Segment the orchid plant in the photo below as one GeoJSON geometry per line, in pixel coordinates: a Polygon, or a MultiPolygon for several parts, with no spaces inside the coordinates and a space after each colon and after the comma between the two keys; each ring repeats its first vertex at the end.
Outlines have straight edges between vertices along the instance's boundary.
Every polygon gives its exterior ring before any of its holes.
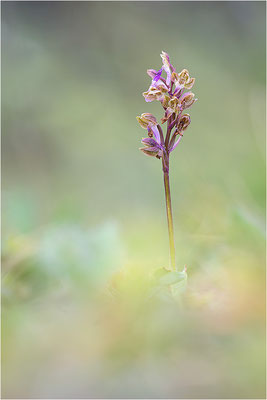
{"type": "Polygon", "coordinates": [[[155,116],[149,113],[144,113],[136,118],[143,129],[147,130],[148,137],[141,139],[144,147],[139,149],[145,154],[162,160],[162,165],[164,180],[166,207],[169,237],[170,255],[170,270],[176,271],[174,235],[169,176],[169,160],[171,152],[173,152],[180,142],[185,131],[191,122],[189,114],[183,112],[190,107],[191,107],[196,100],[194,94],[190,91],[195,83],[195,79],[190,77],[188,72],[185,68],[178,74],[170,62],[169,56],[166,52],[162,51],[161,56],[163,65],[158,71],[151,69],[147,70],[148,75],[153,79],[148,91],[143,93],[146,102],[159,101],[164,109],[164,115],[161,119],[161,124],[168,123],[165,137],[162,128],[155,116]],[[161,75],[166,72],[166,79],[161,75]]]}

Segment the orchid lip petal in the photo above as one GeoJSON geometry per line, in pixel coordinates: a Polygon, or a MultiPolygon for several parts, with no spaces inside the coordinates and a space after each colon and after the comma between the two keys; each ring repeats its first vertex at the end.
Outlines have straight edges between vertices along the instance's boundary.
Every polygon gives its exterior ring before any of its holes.
{"type": "Polygon", "coordinates": [[[162,71],[163,69],[162,68],[157,71],[153,69],[149,69],[147,70],[147,74],[151,77],[153,81],[158,81],[161,77],[162,71]]]}
{"type": "Polygon", "coordinates": [[[195,78],[191,78],[187,69],[183,69],[179,74],[171,63],[168,53],[161,51],[162,66],[159,70],[153,69],[148,69],[147,73],[152,79],[151,83],[147,91],[143,93],[146,102],[159,101],[164,110],[165,115],[161,119],[162,124],[169,120],[168,128],[170,133],[175,126],[175,131],[170,142],[167,143],[164,137],[161,126],[157,122],[156,118],[151,113],[143,113],[141,117],[137,117],[139,123],[143,128],[147,130],[148,138],[143,138],[141,142],[146,146],[141,149],[145,154],[160,158],[166,151],[171,152],[177,147],[181,140],[183,133],[190,124],[190,118],[189,114],[183,114],[183,111],[191,106],[197,100],[194,95],[190,90],[193,86],[195,82],[195,78]],[[162,71],[164,76],[162,76],[162,71]]]}
{"type": "Polygon", "coordinates": [[[152,79],[154,79],[155,75],[156,77],[157,71],[154,69],[149,69],[148,68],[147,73],[152,79]]]}
{"type": "Polygon", "coordinates": [[[157,82],[161,77],[162,72],[163,68],[162,68],[158,71],[157,72],[154,78],[153,77],[153,81],[157,82]]]}

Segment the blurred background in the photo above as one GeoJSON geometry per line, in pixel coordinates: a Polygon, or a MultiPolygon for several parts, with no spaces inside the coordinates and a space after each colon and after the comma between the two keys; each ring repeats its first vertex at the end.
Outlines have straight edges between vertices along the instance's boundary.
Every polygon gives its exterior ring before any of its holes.
{"type": "Polygon", "coordinates": [[[195,2],[2,2],[2,341],[2,397],[10,398],[265,398],[265,2],[195,2]],[[154,277],[157,270],[168,265],[168,242],[161,161],[144,156],[138,149],[146,132],[140,128],[135,117],[143,112],[151,112],[161,119],[162,111],[159,103],[145,103],[142,93],[151,85],[146,68],[161,68],[161,50],[168,52],[177,71],[187,68],[196,81],[194,92],[199,100],[190,110],[192,123],[171,158],[171,184],[178,269],[182,271],[187,264],[187,286],[176,299],[172,299],[154,277]]]}

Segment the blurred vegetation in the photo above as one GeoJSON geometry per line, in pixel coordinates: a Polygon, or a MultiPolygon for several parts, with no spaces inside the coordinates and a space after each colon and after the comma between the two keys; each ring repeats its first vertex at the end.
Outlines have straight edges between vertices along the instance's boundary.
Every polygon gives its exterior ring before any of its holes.
{"type": "Polygon", "coordinates": [[[2,395],[8,398],[265,398],[265,2],[2,2],[2,284],[2,395]],[[143,134],[134,117],[143,112],[151,112],[161,118],[159,104],[146,104],[142,95],[150,83],[145,69],[161,67],[160,50],[167,51],[178,71],[186,67],[196,79],[194,91],[199,100],[190,111],[192,123],[171,159],[171,184],[175,227],[177,256],[180,272],[187,264],[188,280],[186,291],[175,301],[154,284],[158,269],[168,265],[168,242],[161,166],[158,160],[146,157],[138,151],[143,134]]]}

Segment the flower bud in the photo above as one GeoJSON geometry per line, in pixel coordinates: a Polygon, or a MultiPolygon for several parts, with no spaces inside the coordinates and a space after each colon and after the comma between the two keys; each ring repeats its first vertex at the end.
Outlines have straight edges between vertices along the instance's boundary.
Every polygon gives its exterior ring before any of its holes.
{"type": "Polygon", "coordinates": [[[184,85],[185,88],[189,90],[190,89],[192,88],[195,82],[195,78],[190,78],[184,85]]]}
{"type": "Polygon", "coordinates": [[[177,128],[178,132],[176,133],[180,133],[186,129],[189,125],[191,121],[189,114],[185,114],[181,116],[178,122],[177,128]]]}
{"type": "Polygon", "coordinates": [[[179,74],[179,83],[180,85],[184,85],[188,80],[189,78],[189,74],[187,70],[185,69],[183,69],[179,74]]]}
{"type": "Polygon", "coordinates": [[[169,56],[166,52],[162,51],[161,56],[163,65],[163,69],[164,69],[167,75],[166,82],[167,86],[169,86],[171,81],[171,75],[173,71],[174,73],[174,68],[170,62],[170,60],[169,56]]]}
{"type": "Polygon", "coordinates": [[[156,87],[151,87],[148,91],[143,93],[144,99],[145,97],[146,102],[152,102],[153,100],[157,100],[160,101],[164,98],[164,94],[168,91],[167,90],[163,85],[159,85],[156,89],[156,87]]]}
{"type": "Polygon", "coordinates": [[[178,81],[179,77],[179,76],[176,72],[172,72],[171,79],[171,81],[175,83],[176,82],[178,81]]]}
{"type": "Polygon", "coordinates": [[[175,97],[174,97],[169,101],[169,105],[168,103],[169,108],[173,110],[174,111],[176,111],[177,106],[179,102],[177,98],[175,97]]]}
{"type": "Polygon", "coordinates": [[[172,108],[168,107],[165,112],[165,114],[163,118],[161,118],[161,123],[164,124],[171,116],[172,114],[173,116],[174,110],[172,108]]]}
{"type": "Polygon", "coordinates": [[[164,66],[168,66],[169,68],[173,70],[173,66],[171,65],[169,56],[166,52],[162,51],[161,55],[160,55],[162,59],[162,61],[164,66]]]}
{"type": "Polygon", "coordinates": [[[147,129],[148,125],[148,123],[139,116],[136,117],[136,118],[139,123],[140,124],[142,128],[147,129]]]}
{"type": "Polygon", "coordinates": [[[195,78],[190,78],[188,70],[184,69],[178,74],[174,74],[172,75],[174,80],[173,81],[176,87],[176,90],[186,89],[188,90],[192,88],[195,82],[195,78]]]}
{"type": "Polygon", "coordinates": [[[162,98],[161,103],[163,107],[163,108],[167,108],[170,100],[170,97],[168,95],[164,95],[163,100],[162,98]]]}
{"type": "Polygon", "coordinates": [[[136,118],[141,126],[142,127],[145,129],[147,129],[149,125],[155,125],[157,124],[157,120],[156,119],[152,114],[148,113],[144,113],[140,115],[142,116],[137,116],[136,118]]]}
{"type": "Polygon", "coordinates": [[[155,125],[157,124],[157,122],[156,118],[153,114],[149,113],[142,113],[141,115],[141,119],[142,118],[147,121],[149,122],[147,123],[151,123],[155,125]]]}
{"type": "Polygon", "coordinates": [[[190,107],[196,100],[194,99],[195,95],[193,93],[189,92],[190,93],[185,93],[180,99],[180,109],[183,110],[190,107]]]}

